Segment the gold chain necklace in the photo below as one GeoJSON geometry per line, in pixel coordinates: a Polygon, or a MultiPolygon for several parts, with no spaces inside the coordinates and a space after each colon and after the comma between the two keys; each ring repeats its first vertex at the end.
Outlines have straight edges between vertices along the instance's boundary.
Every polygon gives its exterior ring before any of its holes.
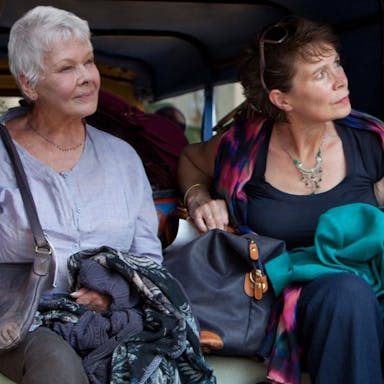
{"type": "Polygon", "coordinates": [[[82,146],[83,146],[85,138],[78,144],[74,145],[76,146],[68,147],[63,147],[56,143],[52,141],[42,134],[28,121],[28,125],[34,133],[59,150],[63,152],[75,151],[76,150],[82,146]]]}

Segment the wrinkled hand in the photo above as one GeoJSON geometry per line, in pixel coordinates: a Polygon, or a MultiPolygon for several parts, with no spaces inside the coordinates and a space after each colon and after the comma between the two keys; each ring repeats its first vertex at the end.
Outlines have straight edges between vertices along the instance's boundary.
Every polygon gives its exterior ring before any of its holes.
{"type": "Polygon", "coordinates": [[[104,311],[108,309],[112,300],[110,296],[96,291],[85,288],[80,288],[79,290],[71,293],[70,296],[75,299],[76,299],[76,303],[86,305],[90,311],[104,311]]]}
{"type": "Polygon", "coordinates": [[[209,194],[203,191],[198,191],[188,202],[188,209],[190,217],[199,231],[204,232],[216,228],[226,230],[229,221],[228,210],[225,201],[220,199],[214,200],[209,196],[209,194]]]}

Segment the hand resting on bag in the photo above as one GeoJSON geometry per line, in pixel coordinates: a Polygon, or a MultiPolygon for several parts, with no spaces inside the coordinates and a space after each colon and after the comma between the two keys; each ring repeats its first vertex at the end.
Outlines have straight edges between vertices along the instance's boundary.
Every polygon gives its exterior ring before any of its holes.
{"type": "Polygon", "coordinates": [[[212,229],[219,229],[226,230],[229,222],[229,218],[228,209],[224,200],[220,199],[212,199],[205,185],[200,184],[186,193],[185,203],[187,204],[188,212],[198,230],[204,233],[212,229]]]}

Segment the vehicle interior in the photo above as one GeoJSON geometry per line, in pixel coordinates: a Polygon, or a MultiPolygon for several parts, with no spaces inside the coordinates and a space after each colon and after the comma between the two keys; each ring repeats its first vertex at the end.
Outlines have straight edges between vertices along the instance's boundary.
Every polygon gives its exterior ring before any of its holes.
{"type": "MultiPolygon", "coordinates": [[[[113,99],[104,98],[115,106],[114,96],[130,106],[139,117],[135,124],[149,112],[144,111],[147,106],[196,92],[202,95],[202,109],[198,140],[207,141],[217,130],[217,126],[228,123],[235,106],[224,106],[224,120],[218,121],[216,111],[215,90],[218,86],[237,83],[237,65],[240,54],[254,35],[265,26],[287,15],[294,14],[330,23],[340,36],[342,64],[348,76],[352,107],[384,119],[384,53],[383,36],[384,9],[382,0],[308,0],[190,1],[68,0],[0,0],[0,97],[21,97],[8,68],[7,59],[7,44],[9,30],[15,20],[36,5],[51,5],[72,11],[89,22],[96,59],[102,78],[102,87],[113,99]]],[[[218,384],[254,384],[265,379],[266,365],[252,358],[207,355],[208,362],[215,371],[218,384]]],[[[143,134],[140,139],[153,146],[161,141],[161,147],[174,162],[187,140],[172,141],[176,138],[168,126],[161,124],[154,128],[155,135],[143,134]]],[[[154,198],[162,220],[166,220],[171,211],[175,209],[178,199],[175,169],[170,169],[172,181],[154,188],[154,198]]],[[[98,116],[92,116],[90,122],[102,129],[110,130],[101,109],[98,116]]],[[[177,224],[171,234],[158,230],[165,247],[173,240],[178,228],[177,224]]],[[[148,172],[154,171],[154,179],[159,171],[153,168],[156,161],[148,161],[148,172]]],[[[12,383],[4,377],[0,377],[0,384],[12,383]]],[[[303,383],[310,383],[308,376],[303,375],[303,383]]],[[[142,156],[148,156],[144,149],[142,156]]],[[[121,135],[121,131],[112,133],[121,135]]]]}

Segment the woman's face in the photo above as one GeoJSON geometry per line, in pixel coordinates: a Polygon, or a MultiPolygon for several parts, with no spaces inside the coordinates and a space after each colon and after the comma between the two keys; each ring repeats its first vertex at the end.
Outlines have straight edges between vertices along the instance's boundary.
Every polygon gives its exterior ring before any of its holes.
{"type": "Polygon", "coordinates": [[[58,41],[44,58],[44,71],[35,88],[35,106],[44,108],[47,111],[61,115],[64,117],[83,118],[94,113],[97,107],[98,97],[98,93],[100,85],[100,76],[94,61],[93,51],[88,42],[76,39],[72,39],[65,41],[58,41]]]}
{"type": "Polygon", "coordinates": [[[290,108],[287,112],[288,117],[299,119],[309,122],[325,122],[344,117],[350,113],[351,109],[348,86],[348,80],[341,65],[338,53],[333,48],[327,47],[331,49],[325,52],[324,56],[314,57],[311,62],[300,59],[296,62],[295,67],[296,71],[292,81],[292,88],[286,95],[288,99],[290,108]]]}

